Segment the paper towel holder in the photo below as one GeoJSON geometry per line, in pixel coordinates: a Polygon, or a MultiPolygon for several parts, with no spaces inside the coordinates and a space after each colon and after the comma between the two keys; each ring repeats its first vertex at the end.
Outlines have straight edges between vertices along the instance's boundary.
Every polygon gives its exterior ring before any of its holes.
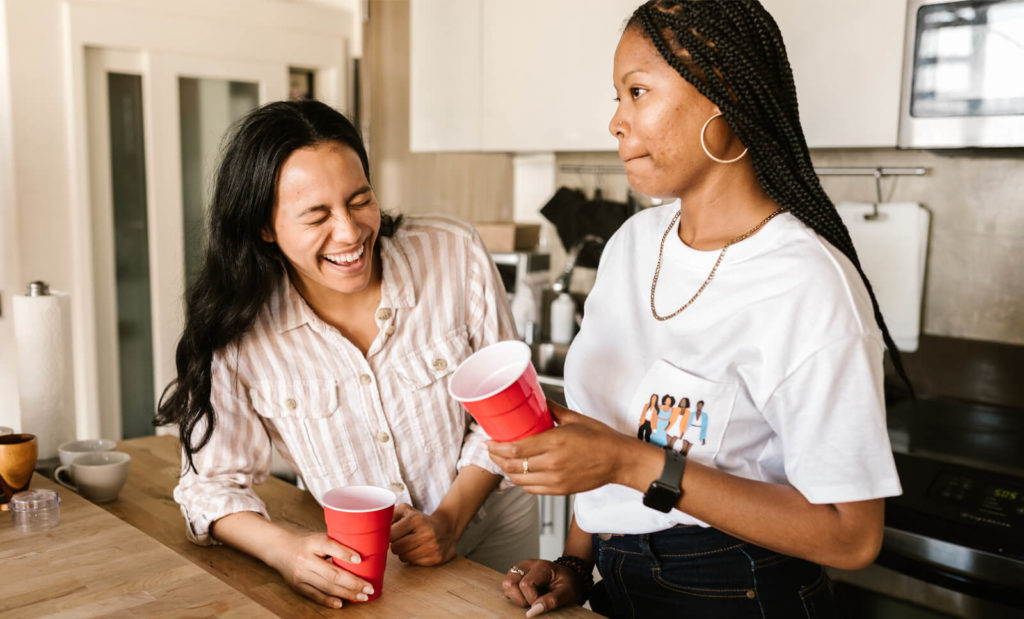
{"type": "Polygon", "coordinates": [[[38,280],[29,283],[27,287],[27,296],[31,297],[46,296],[50,295],[50,289],[48,283],[38,280]]]}
{"type": "MultiPolygon", "coordinates": [[[[33,297],[40,296],[48,296],[50,293],[49,285],[45,282],[40,280],[29,282],[27,289],[27,296],[33,297]]],[[[0,303],[0,317],[2,317],[2,303],[0,303]]]]}

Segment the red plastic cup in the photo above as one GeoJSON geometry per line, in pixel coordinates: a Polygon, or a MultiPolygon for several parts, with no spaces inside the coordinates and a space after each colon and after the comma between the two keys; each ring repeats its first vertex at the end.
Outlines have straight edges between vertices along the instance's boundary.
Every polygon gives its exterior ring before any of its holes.
{"type": "Polygon", "coordinates": [[[362,560],[358,563],[350,563],[331,557],[335,564],[367,581],[372,585],[374,592],[367,600],[373,600],[381,594],[390,538],[390,531],[397,497],[392,491],[374,486],[349,486],[331,489],[322,497],[328,536],[358,553],[362,560]]]}
{"type": "Polygon", "coordinates": [[[530,347],[517,339],[496,343],[479,350],[462,362],[453,374],[449,386],[449,394],[461,403],[492,439],[499,441],[513,441],[553,428],[554,424],[532,363],[530,347]]]}

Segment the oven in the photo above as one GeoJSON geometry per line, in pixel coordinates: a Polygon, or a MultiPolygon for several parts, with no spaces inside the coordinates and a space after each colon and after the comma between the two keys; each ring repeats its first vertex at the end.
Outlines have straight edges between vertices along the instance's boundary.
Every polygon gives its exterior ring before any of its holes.
{"type": "Polygon", "coordinates": [[[925,399],[890,403],[887,422],[904,494],[886,500],[886,525],[882,551],[873,566],[856,572],[831,570],[840,607],[848,618],[913,618],[958,617],[992,619],[1024,617],[1024,410],[949,399],[925,399]]]}

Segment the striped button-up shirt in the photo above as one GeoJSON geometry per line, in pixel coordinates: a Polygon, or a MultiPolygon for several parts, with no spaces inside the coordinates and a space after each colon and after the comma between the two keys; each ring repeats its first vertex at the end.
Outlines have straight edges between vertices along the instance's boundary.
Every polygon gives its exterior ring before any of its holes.
{"type": "Polygon", "coordinates": [[[378,237],[382,263],[381,303],[374,316],[380,331],[365,355],[338,331],[318,317],[285,276],[248,332],[236,342],[216,352],[212,362],[211,402],[217,416],[212,439],[194,458],[197,473],[186,469],[173,495],[184,513],[192,541],[208,545],[210,524],[227,514],[251,510],[266,516],[265,506],[251,488],[269,475],[272,443],[299,474],[318,501],[327,490],[344,485],[369,484],[394,489],[399,499],[429,514],[438,506],[460,468],[471,463],[500,475],[482,442],[488,438],[446,390],[450,375],[460,362],[480,347],[515,336],[504,288],[486,249],[471,225],[446,217],[405,218],[392,238],[378,237]]]}

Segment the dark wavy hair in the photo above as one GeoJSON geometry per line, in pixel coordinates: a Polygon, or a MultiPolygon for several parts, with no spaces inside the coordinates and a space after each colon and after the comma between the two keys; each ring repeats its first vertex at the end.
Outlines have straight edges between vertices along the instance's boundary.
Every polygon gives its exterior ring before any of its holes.
{"type": "Polygon", "coordinates": [[[880,310],[874,292],[862,268],[848,231],[831,199],[826,195],[814,170],[800,123],[795,85],[782,36],[774,20],[757,0],[650,0],[637,8],[627,23],[626,29],[635,28],[650,40],[663,58],[698,91],[719,107],[732,130],[749,151],[756,177],[768,196],[814,230],[850,259],[860,275],[871,299],[876,320],[896,371],[913,395],[913,388],[880,310]]]}
{"type": "MultiPolygon", "coordinates": [[[[280,170],[287,158],[298,149],[332,141],[352,148],[358,154],[365,175],[370,179],[367,153],[358,131],[345,116],[324,103],[313,100],[294,100],[269,103],[252,111],[235,124],[222,151],[209,210],[207,244],[200,273],[187,294],[185,327],[176,350],[177,377],[163,390],[154,424],[177,424],[189,468],[195,470],[193,455],[208,443],[216,425],[215,412],[211,404],[211,363],[214,352],[235,341],[249,329],[284,274],[287,261],[276,244],[264,241],[260,234],[271,222],[280,170]],[[195,436],[199,424],[204,421],[201,436],[195,436]]],[[[391,236],[399,220],[382,213],[380,236],[391,236]]]]}

